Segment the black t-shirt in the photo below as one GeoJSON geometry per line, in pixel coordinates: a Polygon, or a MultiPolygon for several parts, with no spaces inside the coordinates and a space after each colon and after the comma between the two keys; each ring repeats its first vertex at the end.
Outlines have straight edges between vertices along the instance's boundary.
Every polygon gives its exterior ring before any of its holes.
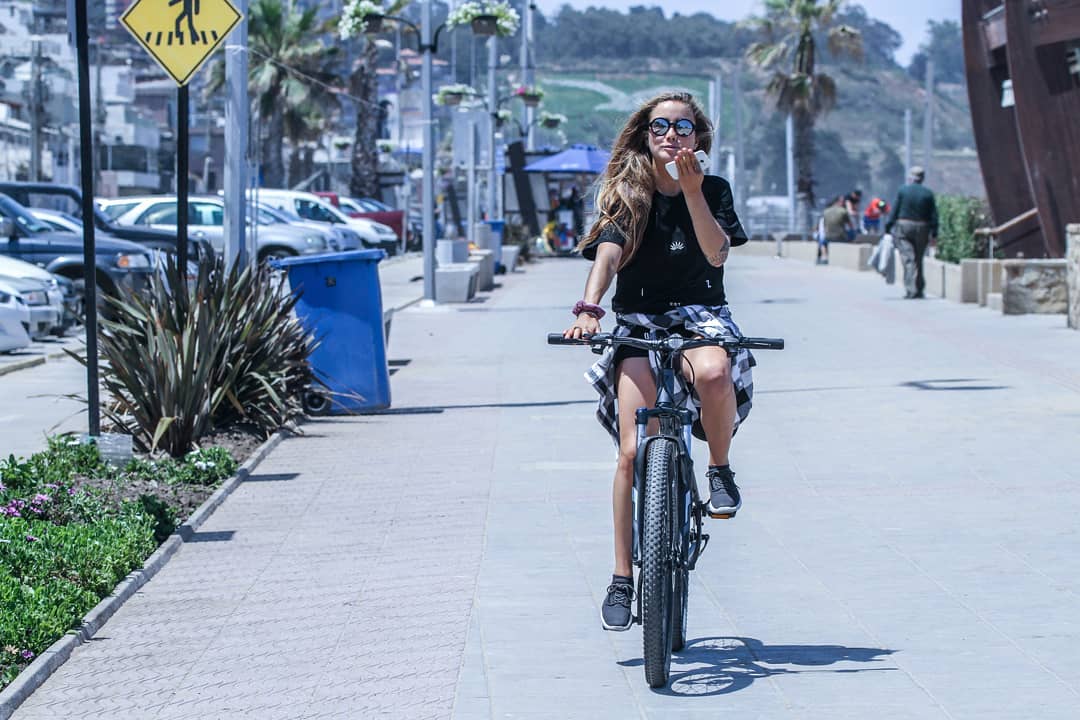
{"type": "MultiPolygon", "coordinates": [[[[632,261],[618,272],[612,306],[617,313],[633,313],[660,314],[678,306],[699,304],[709,306],[726,305],[723,283],[723,267],[713,267],[707,260],[697,240],[683,193],[671,197],[655,192],[642,243],[632,261]]],[[[732,246],[744,244],[749,240],[735,212],[730,185],[724,178],[706,175],[702,187],[704,196],[713,215],[730,238],[732,246]]],[[[597,247],[601,242],[612,242],[622,247],[626,241],[614,225],[608,224],[595,241],[583,250],[583,256],[594,261],[597,247]]]]}

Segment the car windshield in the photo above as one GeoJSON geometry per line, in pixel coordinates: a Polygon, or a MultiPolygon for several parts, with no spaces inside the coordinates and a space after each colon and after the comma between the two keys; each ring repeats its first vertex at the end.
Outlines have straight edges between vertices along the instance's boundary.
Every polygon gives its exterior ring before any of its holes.
{"type": "Polygon", "coordinates": [[[257,206],[260,214],[265,213],[271,217],[277,222],[291,223],[303,220],[300,217],[283,209],[277,208],[259,203],[257,206]]]}
{"type": "Polygon", "coordinates": [[[6,195],[0,194],[0,214],[7,216],[19,227],[25,232],[32,234],[52,231],[52,229],[49,225],[37,219],[22,206],[6,195]]]}
{"type": "Polygon", "coordinates": [[[394,209],[382,202],[372,198],[360,198],[358,199],[354,199],[355,202],[364,207],[369,209],[369,211],[390,211],[394,209]]]}

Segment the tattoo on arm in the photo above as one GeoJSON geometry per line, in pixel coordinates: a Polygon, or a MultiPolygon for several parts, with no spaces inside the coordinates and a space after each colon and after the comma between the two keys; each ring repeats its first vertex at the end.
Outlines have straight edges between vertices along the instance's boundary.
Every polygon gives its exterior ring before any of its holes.
{"type": "Polygon", "coordinates": [[[719,250],[708,257],[709,262],[714,266],[719,266],[725,263],[729,253],[730,247],[730,238],[725,235],[724,240],[719,250]]]}

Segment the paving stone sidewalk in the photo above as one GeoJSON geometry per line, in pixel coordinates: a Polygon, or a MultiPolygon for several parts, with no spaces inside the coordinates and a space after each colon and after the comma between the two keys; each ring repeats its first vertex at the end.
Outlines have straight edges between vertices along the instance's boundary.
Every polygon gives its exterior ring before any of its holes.
{"type": "Polygon", "coordinates": [[[14,718],[629,718],[1072,718],[1080,696],[1080,623],[1075,619],[1080,579],[1075,517],[1080,507],[1075,442],[1080,430],[1080,334],[1064,328],[1064,317],[1010,317],[942,301],[904,301],[874,276],[770,258],[734,257],[729,266],[729,296],[745,333],[787,337],[785,352],[757,354],[755,409],[736,439],[733,458],[746,505],[735,521],[711,524],[713,540],[692,581],[688,650],[675,656],[671,689],[651,692],[644,683],[639,629],[617,635],[600,631],[597,613],[611,571],[610,484],[614,448],[593,419],[594,396],[580,375],[594,357],[580,348],[547,347],[543,336],[564,327],[588,269],[581,260],[549,259],[499,279],[502,287],[465,306],[410,307],[396,315],[391,341],[393,413],[311,422],[303,437],[285,439],[164,568],[14,714],[14,718]]]}

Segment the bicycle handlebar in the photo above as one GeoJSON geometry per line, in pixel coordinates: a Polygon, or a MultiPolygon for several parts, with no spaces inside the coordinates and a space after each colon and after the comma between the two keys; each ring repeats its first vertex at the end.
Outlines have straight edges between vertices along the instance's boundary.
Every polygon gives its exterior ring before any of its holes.
{"type": "Polygon", "coordinates": [[[779,350],[784,349],[785,342],[783,338],[742,337],[704,338],[689,339],[676,335],[660,340],[654,340],[626,337],[618,337],[610,333],[599,333],[579,339],[566,338],[560,333],[549,333],[548,338],[548,345],[587,345],[595,347],[604,347],[616,345],[626,345],[652,351],[664,349],[671,350],[684,350],[707,346],[719,346],[729,350],[744,349],[756,349],[779,350]]]}

